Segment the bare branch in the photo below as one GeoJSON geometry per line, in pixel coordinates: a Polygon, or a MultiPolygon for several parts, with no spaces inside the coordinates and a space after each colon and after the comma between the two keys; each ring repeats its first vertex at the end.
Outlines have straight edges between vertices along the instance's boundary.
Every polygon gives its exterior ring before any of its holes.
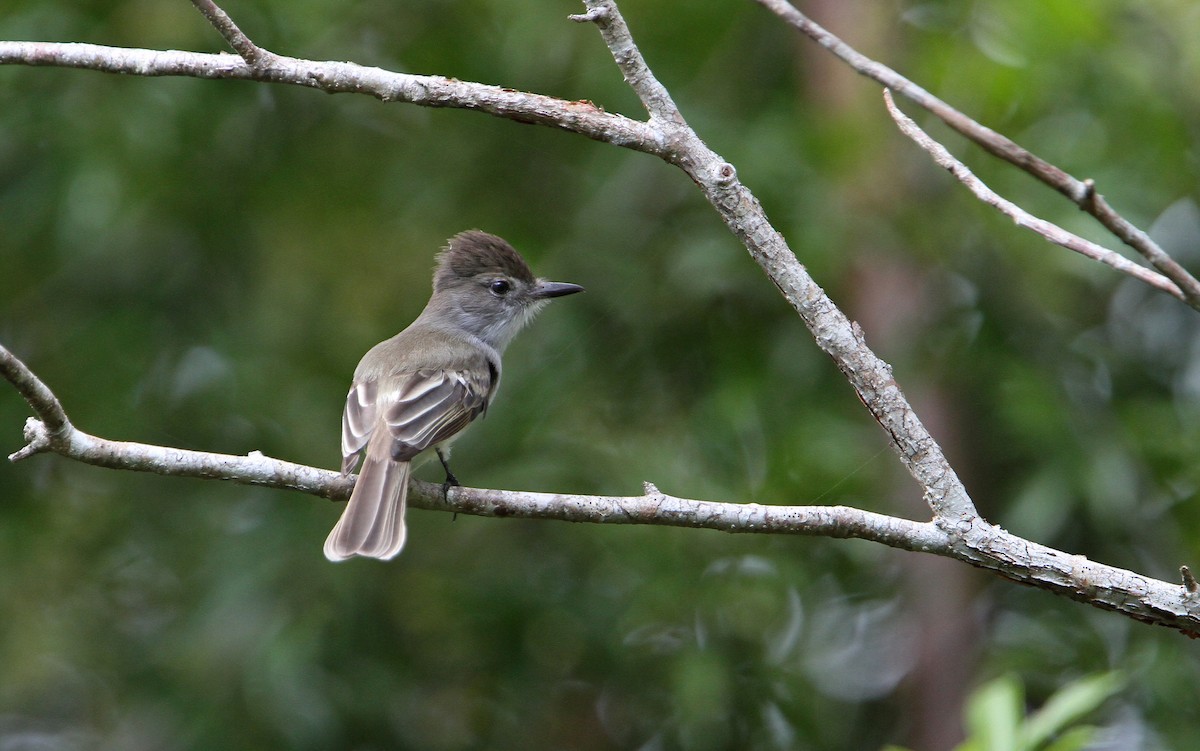
{"type": "MultiPolygon", "coordinates": [[[[590,102],[575,102],[440,77],[405,75],[347,63],[307,61],[279,56],[270,68],[256,68],[230,55],[210,55],[173,51],[160,52],[77,44],[0,42],[0,63],[50,65],[143,75],[174,75],[255,80],[312,87],[326,91],[370,94],[384,101],[404,101],[425,106],[474,109],[505,118],[569,130],[603,142],[653,154],[681,168],[693,179],[729,227],[804,321],[823,351],[830,355],[889,438],[900,459],[919,484],[938,521],[952,526],[978,517],[970,497],[934,440],[919,420],[892,377],[890,366],[872,353],[861,334],[820,288],[771,224],[754,195],[738,181],[734,167],[708,148],[688,126],[674,116],[645,123],[602,111],[590,102]]],[[[674,110],[673,101],[653,98],[658,83],[649,72],[615,4],[608,0],[593,0],[591,6],[606,24],[601,33],[614,56],[643,87],[642,93],[666,117],[674,110]]]]}
{"type": "Polygon", "coordinates": [[[142,76],[178,76],[215,79],[253,80],[268,83],[294,85],[335,93],[355,93],[373,96],[385,102],[406,102],[428,107],[469,109],[520,122],[543,125],[578,133],[592,139],[660,156],[665,150],[660,133],[647,124],[605,111],[588,101],[572,101],[444,77],[403,74],[344,62],[304,60],[276,55],[269,67],[255,67],[234,55],[136,49],[86,44],[0,41],[0,64],[63,67],[142,76]]]}
{"type": "MultiPolygon", "coordinates": [[[[413,481],[409,499],[413,507],[489,517],[544,519],[601,524],[644,524],[715,530],[736,533],[783,534],[862,539],[901,549],[947,556],[986,570],[1146,622],[1167,626],[1191,635],[1200,634],[1200,602],[1188,589],[1037,545],[977,519],[950,532],[933,522],[918,522],[844,506],[784,506],[691,500],[673,497],[646,482],[643,495],[623,497],[541,493],[457,487],[444,494],[441,485],[413,481]]],[[[29,418],[26,439],[64,457],[101,467],[218,480],[297,491],[339,501],[348,498],[355,478],[336,472],[273,459],[256,452],[243,456],[212,453],[97,438],[73,427],[64,417],[63,430],[53,436],[39,419],[29,418]]],[[[22,363],[17,369],[39,384],[40,397],[59,401],[22,363]]],[[[4,362],[20,362],[10,356],[4,362]]]]}
{"type": "Polygon", "coordinates": [[[860,53],[842,40],[807,17],[786,0],[756,0],[786,22],[827,49],[858,73],[907,98],[932,113],[953,129],[971,140],[990,153],[1020,168],[1067,197],[1082,209],[1092,215],[1108,230],[1143,256],[1182,291],[1183,300],[1200,311],[1200,282],[1175,261],[1152,239],[1112,209],[1096,191],[1091,180],[1079,180],[1060,168],[1046,161],[1004,136],[972,119],[892,69],[860,53]]]}
{"type": "Polygon", "coordinates": [[[901,131],[929,153],[936,163],[948,171],[968,188],[982,201],[1009,217],[1016,225],[1036,232],[1050,242],[1105,264],[1182,300],[1186,297],[1178,286],[1166,277],[1136,264],[1116,252],[1082,238],[1046,220],[1035,217],[993,191],[961,162],[952,156],[947,149],[928,135],[896,106],[890,91],[884,89],[884,98],[889,112],[901,131]]]}
{"type": "MultiPolygon", "coordinates": [[[[680,167],[691,177],[717,211],[728,228],[738,238],[810,330],[820,348],[832,358],[886,434],[908,472],[919,482],[937,523],[950,529],[978,518],[973,502],[936,442],[921,423],[893,377],[891,367],[868,348],[860,328],[850,322],[813,279],[766,216],[756,197],[738,180],[734,167],[711,150],[681,118],[675,119],[661,157],[680,167]]],[[[606,26],[601,28],[603,37],[619,66],[625,59],[636,75],[645,64],[616,5],[610,0],[586,0],[590,8],[602,8],[606,26]]]]}
{"type": "Polygon", "coordinates": [[[346,500],[353,485],[353,479],[331,470],[325,470],[269,458],[256,451],[244,456],[195,451],[148,444],[108,440],[91,435],[71,426],[59,436],[50,436],[39,419],[30,418],[26,425],[25,437],[30,444],[74,460],[104,468],[148,472],[161,475],[210,479],[298,491],[332,499],[346,500]]]}
{"type": "Polygon", "coordinates": [[[251,66],[257,66],[270,64],[275,56],[271,53],[257,46],[236,24],[229,15],[211,0],[192,0],[193,4],[225,39],[234,50],[251,66]]]}
{"type": "MultiPolygon", "coordinates": [[[[58,434],[72,427],[65,412],[54,394],[24,363],[0,344],[0,371],[25,399],[33,411],[39,418],[51,435],[58,434]]],[[[25,457],[14,455],[9,460],[16,461],[25,457]]]]}
{"type": "MultiPolygon", "coordinates": [[[[492,516],[563,519],[596,523],[659,524],[748,532],[804,534],[861,538],[905,549],[944,555],[1129,616],[1195,634],[1200,632],[1200,602],[1184,597],[1186,588],[1069,555],[1018,538],[983,521],[954,471],[901,392],[888,365],[867,348],[862,330],[844,316],[809,274],[768,219],[754,195],[738,181],[734,167],[708,148],[685,122],[642,58],[612,0],[586,0],[589,11],[576,19],[596,23],[615,60],[651,114],[648,124],[604,112],[588,102],[575,102],[439,77],[405,75],[351,64],[273,57],[270,67],[256,66],[234,56],[124,49],[73,44],[0,42],[0,64],[55,65],[118,73],[240,79],[305,86],[331,92],[365,93],[386,101],[479,110],[500,117],[572,131],[600,141],[652,154],[685,170],[808,327],[822,350],[829,354],[888,437],[904,465],[922,487],[934,521],[917,522],[844,507],[768,506],[687,500],[667,496],[648,484],[642,497],[609,497],[545,494],[459,488],[444,495],[438,486],[414,482],[413,506],[492,516]]],[[[31,419],[26,425],[27,446],[15,458],[46,450],[99,466],[216,479],[297,490],[328,498],[346,498],[354,480],[334,472],[282,462],[259,455],[231,456],[104,440],[76,430],[57,405],[61,420],[47,419],[50,392],[13,357],[0,363],[41,419],[31,419]]]]}
{"type": "Polygon", "coordinates": [[[570,17],[576,21],[587,21],[596,24],[601,36],[612,55],[626,82],[637,95],[651,117],[651,121],[658,121],[680,126],[684,125],[684,120],[668,91],[655,77],[642,56],[613,0],[583,0],[588,9],[587,13],[570,17]]]}
{"type": "Polygon", "coordinates": [[[735,533],[792,534],[869,540],[905,550],[946,553],[950,549],[949,538],[932,523],[918,522],[843,506],[784,506],[682,499],[661,492],[651,484],[644,495],[622,497],[540,493],[455,487],[444,497],[440,485],[413,482],[420,508],[491,517],[547,519],[584,523],[656,525],[706,529],[735,533]]]}
{"type": "MultiPolygon", "coordinates": [[[[269,69],[256,68],[233,56],[169,51],[164,52],[74,44],[0,42],[0,62],[59,66],[144,75],[175,75],[256,80],[306,86],[326,91],[365,93],[386,101],[404,101],[427,106],[472,109],[515,120],[566,129],[600,141],[653,154],[685,170],[811,330],[819,346],[832,357],[886,433],[907,469],[919,482],[936,518],[952,525],[979,516],[966,491],[932,437],[926,431],[892,377],[891,368],[868,349],[862,335],[824,293],[769,222],[755,196],[737,180],[735,168],[710,150],[689,127],[671,119],[670,136],[657,126],[602,111],[590,102],[575,102],[439,77],[406,75],[346,63],[306,61],[279,56],[269,69]]],[[[614,3],[596,2],[610,21],[604,36],[615,58],[621,54],[636,68],[645,65],[614,3]]]]}

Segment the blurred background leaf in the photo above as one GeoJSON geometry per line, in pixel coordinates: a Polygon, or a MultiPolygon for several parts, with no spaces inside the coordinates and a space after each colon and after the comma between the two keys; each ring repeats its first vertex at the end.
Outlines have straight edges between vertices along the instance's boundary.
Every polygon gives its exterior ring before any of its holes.
{"type": "MultiPolygon", "coordinates": [[[[965,713],[967,739],[954,751],[1079,751],[1089,747],[1096,733],[1095,727],[1078,723],[1095,712],[1122,687],[1123,682],[1119,672],[1110,672],[1084,676],[1069,682],[1048,698],[1043,706],[1027,715],[1025,710],[1024,687],[1020,679],[1010,674],[996,678],[977,688],[968,698],[965,713]]],[[[901,747],[889,746],[884,751],[904,751],[901,747]]]]}
{"type": "MultiPolygon", "coordinates": [[[[851,391],[684,175],[647,156],[485,116],[245,83],[118,77],[78,71],[0,67],[0,339],[54,387],[80,428],[105,436],[337,466],[339,412],[352,369],[365,349],[408,323],[427,299],[433,254],[450,234],[475,226],[509,238],[541,274],[586,285],[589,293],[552,308],[510,350],[501,398],[456,447],[456,471],[471,486],[636,494],[645,479],[678,496],[771,503],[843,503],[920,518],[928,512],[851,391]]],[[[856,542],[410,514],[411,543],[397,562],[328,565],[319,548],[339,509],[299,494],[100,470],[41,456],[0,470],[0,735],[7,748],[663,749],[953,747],[963,740],[962,707],[972,687],[998,675],[1019,675],[1031,707],[1082,675],[1120,669],[1129,682],[1098,719],[1092,749],[1190,748],[1200,672],[1182,638],[943,561],[856,542]]],[[[621,5],[650,63],[707,142],[737,167],[795,251],[886,360],[989,518],[1037,541],[1164,579],[1199,557],[1200,338],[1194,311],[1025,233],[977,202],[893,129],[876,86],[855,76],[751,2],[675,4],[631,0],[621,5]]],[[[852,43],[1079,177],[1092,177],[1114,205],[1196,269],[1200,18],[1192,2],[812,0],[802,8],[852,43]]],[[[566,2],[231,2],[225,7],[259,43],[280,53],[477,80],[595,103],[636,117],[642,113],[593,28],[564,20],[580,6],[566,2]]],[[[11,0],[0,7],[0,37],[219,51],[222,41],[186,2],[11,0]]],[[[1091,220],[1061,198],[919,117],[994,188],[1047,218],[1110,245],[1091,220]]],[[[14,392],[0,398],[0,435],[16,451],[27,407],[14,392]]]]}

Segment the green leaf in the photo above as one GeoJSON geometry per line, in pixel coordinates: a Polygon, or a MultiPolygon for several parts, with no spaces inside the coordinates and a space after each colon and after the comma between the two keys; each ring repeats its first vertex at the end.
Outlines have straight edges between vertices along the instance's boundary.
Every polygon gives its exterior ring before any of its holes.
{"type": "Polygon", "coordinates": [[[1067,729],[1070,725],[1096,709],[1123,686],[1123,677],[1117,671],[1083,677],[1066,685],[1049,698],[1042,708],[1030,716],[1023,729],[1022,736],[1022,748],[1033,749],[1040,748],[1051,738],[1067,729]]]}
{"type": "Polygon", "coordinates": [[[968,735],[977,751],[1016,751],[1023,711],[1023,687],[1015,676],[1003,676],[983,685],[972,694],[968,701],[965,713],[968,735]]]}
{"type": "Polygon", "coordinates": [[[1045,748],[1044,751],[1081,751],[1087,747],[1095,734],[1096,728],[1089,725],[1077,725],[1066,731],[1045,748]]]}

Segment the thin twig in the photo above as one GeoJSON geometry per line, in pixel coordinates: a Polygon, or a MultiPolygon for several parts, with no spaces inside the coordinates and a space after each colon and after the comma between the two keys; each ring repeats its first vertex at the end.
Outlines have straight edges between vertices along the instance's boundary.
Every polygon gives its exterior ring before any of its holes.
{"type": "Polygon", "coordinates": [[[257,46],[237,25],[228,14],[211,0],[192,0],[193,4],[225,39],[229,44],[250,66],[261,66],[271,63],[275,55],[257,46]]]}
{"type": "Polygon", "coordinates": [[[786,0],[756,0],[786,22],[827,49],[858,73],[907,98],[932,113],[952,128],[989,152],[1027,172],[1065,196],[1094,217],[1109,231],[1144,257],[1181,290],[1183,301],[1200,311],[1200,282],[1167,254],[1157,243],[1110,207],[1089,180],[1080,180],[1022,147],[1007,137],[977,122],[887,66],[860,53],[838,37],[811,20],[786,0]]]}
{"type": "Polygon", "coordinates": [[[890,91],[884,89],[884,98],[889,112],[901,131],[929,154],[937,164],[948,171],[983,202],[1009,217],[1017,225],[1036,232],[1050,242],[1110,266],[1143,282],[1183,300],[1185,295],[1174,282],[1160,274],[1138,265],[1117,253],[1076,235],[1046,220],[1035,217],[993,191],[961,162],[951,155],[947,149],[932,138],[896,106],[890,91]]]}
{"type": "Polygon", "coordinates": [[[52,391],[18,358],[0,344],[0,373],[16,388],[51,434],[58,434],[71,427],[69,420],[62,406],[52,391]]]}

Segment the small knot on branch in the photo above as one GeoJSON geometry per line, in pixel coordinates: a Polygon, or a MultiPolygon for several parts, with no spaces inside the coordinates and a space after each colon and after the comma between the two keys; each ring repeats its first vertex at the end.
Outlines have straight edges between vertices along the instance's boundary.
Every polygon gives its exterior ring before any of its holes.
{"type": "Polygon", "coordinates": [[[1082,181],[1083,192],[1078,202],[1081,208],[1087,208],[1094,205],[1097,197],[1095,182],[1093,178],[1088,178],[1082,181]]]}
{"type": "Polygon", "coordinates": [[[15,463],[48,449],[51,442],[50,432],[42,421],[36,418],[31,417],[26,420],[24,431],[24,437],[27,443],[23,448],[9,455],[8,460],[15,463]]]}
{"type": "Polygon", "coordinates": [[[1180,573],[1183,581],[1183,585],[1188,594],[1194,596],[1200,593],[1200,585],[1195,576],[1190,570],[1188,566],[1184,565],[1180,567],[1180,573]]]}
{"type": "Polygon", "coordinates": [[[644,494],[647,496],[656,496],[661,495],[661,492],[654,483],[648,481],[644,481],[643,486],[644,494]]]}
{"type": "Polygon", "coordinates": [[[591,8],[586,12],[582,14],[572,14],[568,16],[569,20],[579,23],[596,23],[607,19],[609,14],[608,9],[602,6],[596,6],[591,8]]]}
{"type": "Polygon", "coordinates": [[[718,166],[716,179],[718,184],[727,186],[733,183],[736,179],[737,175],[735,167],[731,164],[726,162],[718,166]]]}

